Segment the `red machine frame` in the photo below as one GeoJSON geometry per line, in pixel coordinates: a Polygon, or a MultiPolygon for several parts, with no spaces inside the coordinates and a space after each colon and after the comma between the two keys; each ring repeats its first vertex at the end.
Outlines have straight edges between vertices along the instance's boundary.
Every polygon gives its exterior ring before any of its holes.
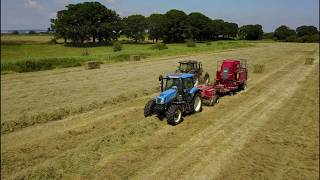
{"type": "Polygon", "coordinates": [[[214,103],[219,96],[222,96],[226,94],[232,95],[237,91],[246,89],[246,84],[248,76],[247,60],[237,60],[227,59],[222,61],[217,61],[216,79],[215,80],[213,84],[205,85],[200,85],[196,86],[201,90],[203,100],[208,100],[211,102],[209,103],[214,103]]]}

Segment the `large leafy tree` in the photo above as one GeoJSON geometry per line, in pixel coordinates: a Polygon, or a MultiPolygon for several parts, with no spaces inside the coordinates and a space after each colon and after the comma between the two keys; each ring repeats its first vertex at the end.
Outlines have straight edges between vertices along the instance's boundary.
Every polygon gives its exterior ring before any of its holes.
{"type": "Polygon", "coordinates": [[[167,42],[182,42],[187,38],[189,38],[191,33],[189,28],[188,21],[188,17],[183,11],[179,11],[179,10],[174,9],[169,11],[165,14],[167,21],[165,29],[164,41],[167,42]]]}
{"type": "Polygon", "coordinates": [[[275,30],[274,34],[274,38],[275,37],[279,40],[285,40],[289,37],[295,36],[296,34],[296,32],[292,29],[291,29],[288,27],[284,25],[283,25],[279,27],[275,30]]]}
{"type": "Polygon", "coordinates": [[[210,39],[211,34],[210,29],[211,22],[212,20],[208,17],[198,12],[193,12],[195,13],[191,13],[188,15],[188,19],[191,31],[192,38],[198,40],[206,40],[210,39]]]}
{"type": "Polygon", "coordinates": [[[257,40],[262,39],[263,35],[263,33],[262,26],[258,24],[254,25],[245,25],[241,27],[240,26],[239,33],[239,34],[242,39],[251,40],[257,40]]]}
{"type": "Polygon", "coordinates": [[[239,29],[237,24],[236,23],[232,23],[226,22],[223,25],[224,29],[223,27],[223,34],[222,32],[223,36],[225,36],[227,38],[235,38],[237,36],[238,30],[239,29]]]}
{"type": "Polygon", "coordinates": [[[148,29],[149,39],[154,40],[155,40],[157,43],[159,39],[163,39],[165,32],[165,28],[167,20],[165,16],[161,14],[151,14],[148,19],[148,29]]]}
{"type": "Polygon", "coordinates": [[[104,38],[107,41],[118,37],[120,30],[120,16],[113,11],[108,9],[99,2],[83,2],[85,3],[71,4],[67,5],[65,10],[57,11],[57,19],[51,19],[51,26],[50,30],[53,31],[56,38],[62,38],[66,40],[69,39],[74,43],[84,43],[85,40],[91,40],[91,38],[94,43],[97,37],[102,42],[104,38]]]}
{"type": "Polygon", "coordinates": [[[224,25],[224,21],[221,19],[214,19],[216,20],[212,20],[210,27],[210,31],[211,33],[212,39],[218,39],[220,35],[223,35],[224,29],[225,28],[224,25]]]}
{"type": "Polygon", "coordinates": [[[137,42],[141,40],[143,41],[145,38],[146,30],[148,26],[147,21],[145,17],[141,15],[132,15],[123,19],[123,34],[124,34],[128,37],[133,39],[137,42]]]}
{"type": "Polygon", "coordinates": [[[318,29],[314,26],[308,26],[305,25],[298,27],[296,30],[298,37],[307,36],[318,34],[318,29]]]}

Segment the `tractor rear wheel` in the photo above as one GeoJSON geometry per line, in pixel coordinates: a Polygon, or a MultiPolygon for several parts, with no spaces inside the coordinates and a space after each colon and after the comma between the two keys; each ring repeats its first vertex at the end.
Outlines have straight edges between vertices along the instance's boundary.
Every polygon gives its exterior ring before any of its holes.
{"type": "Polygon", "coordinates": [[[208,85],[210,81],[210,77],[208,73],[205,73],[205,75],[203,79],[203,83],[206,85],[208,85]]]}
{"type": "Polygon", "coordinates": [[[195,77],[194,82],[194,86],[197,86],[199,83],[199,78],[197,77],[195,77]]]}
{"type": "Polygon", "coordinates": [[[194,97],[193,100],[193,113],[197,113],[202,111],[202,100],[201,95],[197,93],[194,97]]]}
{"type": "Polygon", "coordinates": [[[214,105],[219,103],[220,102],[220,98],[219,95],[216,95],[214,96],[210,99],[209,106],[214,106],[214,105]]]}
{"type": "Polygon", "coordinates": [[[155,100],[152,100],[148,101],[149,102],[145,105],[144,112],[144,116],[147,117],[152,115],[154,110],[154,107],[156,103],[155,100]]]}
{"type": "Polygon", "coordinates": [[[176,125],[180,123],[181,121],[182,123],[182,112],[181,108],[177,105],[172,105],[168,108],[167,113],[167,120],[168,124],[175,126],[176,125]]]}

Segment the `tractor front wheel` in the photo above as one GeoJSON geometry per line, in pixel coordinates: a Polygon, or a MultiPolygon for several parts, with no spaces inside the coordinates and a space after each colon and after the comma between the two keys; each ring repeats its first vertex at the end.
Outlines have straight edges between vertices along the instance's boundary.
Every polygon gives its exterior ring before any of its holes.
{"type": "Polygon", "coordinates": [[[152,100],[148,101],[149,102],[145,105],[144,112],[144,116],[147,117],[152,115],[154,110],[154,107],[156,103],[155,100],[152,100]]]}
{"type": "Polygon", "coordinates": [[[168,124],[175,126],[176,125],[180,123],[181,121],[182,123],[182,112],[181,108],[177,105],[172,105],[168,108],[167,113],[167,120],[168,124]]]}
{"type": "Polygon", "coordinates": [[[202,111],[202,99],[200,94],[196,94],[193,99],[193,106],[194,110],[193,108],[193,113],[197,113],[202,111]]]}

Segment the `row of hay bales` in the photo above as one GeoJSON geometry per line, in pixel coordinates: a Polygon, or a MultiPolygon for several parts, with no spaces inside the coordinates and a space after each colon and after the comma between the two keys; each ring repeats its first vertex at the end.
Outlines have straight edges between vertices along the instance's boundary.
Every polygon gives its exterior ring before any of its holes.
{"type": "MultiPolygon", "coordinates": [[[[99,61],[88,61],[84,63],[85,69],[97,69],[101,67],[99,66],[103,63],[99,61]]],[[[130,61],[140,61],[141,57],[138,55],[131,55],[130,57],[130,61]]]]}
{"type": "MultiPolygon", "coordinates": [[[[252,65],[253,67],[253,73],[263,73],[265,70],[265,65],[259,64],[254,64],[252,65]]],[[[304,65],[312,65],[314,62],[314,58],[306,58],[305,61],[304,65]]]]}

